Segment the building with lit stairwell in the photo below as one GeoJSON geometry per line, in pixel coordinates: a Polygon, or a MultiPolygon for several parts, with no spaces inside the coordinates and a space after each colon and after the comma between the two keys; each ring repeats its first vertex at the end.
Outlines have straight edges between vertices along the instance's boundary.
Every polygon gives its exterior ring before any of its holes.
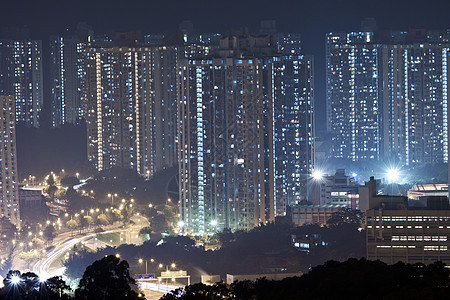
{"type": "Polygon", "coordinates": [[[265,89],[271,90],[271,81],[272,64],[257,58],[243,59],[227,58],[184,59],[181,63],[181,96],[179,106],[179,151],[180,203],[182,226],[185,231],[195,234],[203,234],[212,233],[227,228],[234,230],[248,230],[260,224],[274,221],[273,164],[265,168],[265,150],[272,151],[265,146],[264,109],[265,101],[269,101],[267,107],[272,107],[272,93],[268,93],[265,89]],[[272,181],[272,186],[266,187],[266,176],[272,181]]]}
{"type": "Polygon", "coordinates": [[[52,127],[58,127],[64,124],[75,124],[79,123],[81,119],[85,117],[85,86],[84,82],[85,76],[84,68],[85,50],[88,45],[88,40],[82,40],[76,36],[53,36],[50,41],[50,72],[51,106],[51,123],[52,127]]]}
{"type": "Polygon", "coordinates": [[[177,82],[177,70],[176,66],[178,50],[172,47],[117,47],[100,47],[87,49],[85,66],[86,72],[86,84],[88,147],[88,158],[98,170],[108,169],[115,166],[134,169],[139,173],[150,177],[157,171],[175,165],[177,161],[176,142],[177,99],[178,95],[177,82]]]}
{"type": "Polygon", "coordinates": [[[398,162],[403,165],[420,165],[446,163],[448,159],[448,63],[450,46],[448,33],[421,29],[411,29],[407,31],[377,30],[375,26],[367,26],[358,32],[342,33],[327,33],[326,38],[327,88],[327,129],[332,135],[332,144],[331,157],[356,161],[381,159],[398,162]]]}
{"type": "Polygon", "coordinates": [[[20,212],[19,197],[18,193],[19,189],[18,183],[16,145],[15,120],[15,96],[0,96],[0,114],[2,122],[0,129],[2,137],[0,141],[0,218],[5,218],[17,227],[20,227],[20,212]]]}
{"type": "Polygon", "coordinates": [[[243,31],[221,39],[218,47],[211,47],[203,54],[191,55],[181,62],[181,93],[179,112],[179,169],[181,226],[184,231],[198,234],[215,232],[224,228],[248,230],[255,226],[273,221],[276,215],[285,215],[287,207],[307,198],[307,180],[314,164],[314,124],[313,61],[311,56],[299,54],[300,41],[287,34],[284,42],[287,48],[277,49],[277,36],[272,35],[250,36],[244,28],[243,31]]]}

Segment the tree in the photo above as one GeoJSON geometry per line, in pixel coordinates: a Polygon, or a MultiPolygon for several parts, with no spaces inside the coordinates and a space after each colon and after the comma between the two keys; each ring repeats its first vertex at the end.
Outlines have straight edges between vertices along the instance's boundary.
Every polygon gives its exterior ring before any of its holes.
{"type": "Polygon", "coordinates": [[[328,219],[327,224],[327,225],[332,226],[337,226],[345,224],[351,224],[356,226],[359,227],[362,225],[364,217],[362,212],[357,210],[353,210],[348,208],[344,208],[332,214],[332,216],[328,219]]]}
{"type": "Polygon", "coordinates": [[[48,241],[47,242],[53,241],[54,235],[56,230],[53,225],[50,224],[44,229],[43,234],[44,238],[48,241]]]}
{"type": "Polygon", "coordinates": [[[60,200],[65,198],[66,196],[66,190],[62,189],[59,189],[55,191],[54,196],[56,199],[60,199],[60,200]]]}
{"type": "Polygon", "coordinates": [[[54,186],[55,184],[55,179],[53,174],[49,174],[48,177],[47,182],[46,182],[48,186],[54,186]]]}
{"type": "Polygon", "coordinates": [[[84,216],[85,222],[89,228],[91,226],[94,224],[94,220],[92,216],[86,215],[88,216],[84,216]]]}
{"type": "Polygon", "coordinates": [[[73,219],[69,220],[66,224],[67,228],[68,228],[73,232],[77,227],[78,229],[79,224],[78,223],[75,219],[73,219]]]}
{"type": "MultiPolygon", "coordinates": [[[[55,276],[48,279],[44,282],[46,289],[41,289],[42,291],[46,291],[48,296],[48,299],[71,299],[71,297],[64,292],[69,291],[70,291],[70,288],[62,278],[61,276],[55,276]]],[[[39,298],[43,300],[43,297],[39,298]]]]}
{"type": "Polygon", "coordinates": [[[6,217],[2,217],[1,219],[0,217],[0,229],[1,231],[0,240],[9,240],[13,238],[17,230],[16,226],[9,221],[6,217]]]}
{"type": "Polygon", "coordinates": [[[71,291],[69,287],[59,275],[42,281],[35,273],[29,272],[21,274],[20,271],[14,270],[10,270],[3,281],[4,287],[0,289],[0,299],[16,299],[33,300],[46,299],[51,300],[62,299],[64,300],[72,298],[65,292],[71,291]]]}
{"type": "Polygon", "coordinates": [[[39,247],[43,247],[45,243],[42,239],[36,237],[32,239],[32,243],[39,247]]]}
{"type": "Polygon", "coordinates": [[[23,260],[28,264],[29,264],[33,261],[39,258],[40,253],[36,251],[31,250],[29,251],[23,251],[19,253],[19,258],[23,260]]]}
{"type": "Polygon", "coordinates": [[[97,225],[101,226],[104,225],[108,225],[109,223],[109,221],[107,215],[106,215],[102,213],[103,214],[98,215],[98,218],[97,216],[96,221],[97,225]]]}
{"type": "Polygon", "coordinates": [[[169,231],[169,226],[168,226],[166,218],[164,214],[158,214],[155,216],[150,220],[149,219],[151,229],[155,232],[160,233],[169,231]]]}
{"type": "Polygon", "coordinates": [[[48,195],[51,198],[49,199],[54,199],[55,195],[58,190],[58,188],[56,186],[52,185],[45,189],[45,191],[48,195]]]}
{"type": "Polygon", "coordinates": [[[75,290],[75,299],[96,299],[101,300],[106,299],[110,300],[129,299],[145,299],[136,292],[136,281],[130,276],[128,263],[124,260],[120,261],[120,259],[112,255],[110,255],[96,261],[91,265],[87,267],[79,284],[79,288],[75,290]]]}

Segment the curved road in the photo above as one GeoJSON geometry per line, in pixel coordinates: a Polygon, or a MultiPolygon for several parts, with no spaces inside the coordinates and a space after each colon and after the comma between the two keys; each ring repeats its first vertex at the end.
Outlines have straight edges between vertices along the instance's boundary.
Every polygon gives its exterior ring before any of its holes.
{"type": "MultiPolygon", "coordinates": [[[[144,217],[140,216],[134,216],[133,219],[136,219],[135,225],[131,225],[126,228],[118,228],[106,231],[99,233],[90,233],[86,235],[79,237],[71,238],[67,240],[58,243],[53,250],[47,253],[46,257],[35,263],[33,267],[33,272],[42,278],[47,278],[55,276],[62,276],[66,268],[62,267],[50,270],[50,267],[55,261],[73,248],[73,246],[79,243],[85,243],[89,240],[94,238],[98,234],[112,233],[115,232],[126,231],[130,232],[129,241],[128,241],[131,245],[134,241],[134,245],[135,244],[142,242],[137,235],[140,229],[148,225],[148,221],[144,217]]],[[[106,244],[102,242],[98,241],[100,246],[106,244]]]]}

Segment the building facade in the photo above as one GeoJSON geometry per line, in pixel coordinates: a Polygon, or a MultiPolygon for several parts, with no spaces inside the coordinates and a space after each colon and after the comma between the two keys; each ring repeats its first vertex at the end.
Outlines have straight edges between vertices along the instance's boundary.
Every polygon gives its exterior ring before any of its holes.
{"type": "Polygon", "coordinates": [[[380,260],[389,264],[393,264],[399,261],[412,264],[417,263],[430,264],[437,261],[441,261],[445,263],[450,263],[450,209],[447,197],[428,197],[425,207],[409,207],[407,197],[375,195],[376,184],[372,177],[368,184],[369,192],[369,208],[366,212],[366,238],[367,260],[380,260]]]}
{"type": "Polygon", "coordinates": [[[87,75],[83,78],[86,82],[86,116],[88,135],[88,158],[98,170],[108,169],[115,166],[134,169],[139,173],[151,177],[156,171],[176,165],[177,159],[176,137],[177,133],[177,103],[179,90],[178,85],[177,63],[179,51],[176,47],[89,47],[85,49],[86,54],[83,68],[87,75]]]}
{"type": "Polygon", "coordinates": [[[381,126],[380,105],[378,89],[379,78],[378,59],[378,45],[373,43],[372,35],[362,32],[344,34],[327,34],[326,38],[327,88],[327,105],[328,131],[332,133],[333,146],[332,151],[332,157],[355,161],[364,160],[377,160],[380,156],[380,142],[381,126]]]}
{"type": "Polygon", "coordinates": [[[16,145],[15,122],[15,96],[0,96],[0,115],[2,122],[1,130],[2,138],[0,142],[0,217],[8,220],[17,227],[20,227],[20,212],[19,197],[18,193],[19,189],[18,183],[17,164],[16,145]]]}
{"type": "Polygon", "coordinates": [[[273,100],[271,92],[273,63],[258,59],[237,59],[230,57],[198,60],[186,59],[181,62],[181,92],[179,106],[179,133],[178,138],[179,152],[180,211],[184,231],[196,234],[208,234],[227,228],[234,230],[247,230],[274,220],[275,213],[274,190],[273,148],[265,145],[273,145],[273,109],[273,100]]]}
{"type": "Polygon", "coordinates": [[[380,71],[383,84],[380,88],[383,105],[383,156],[400,161],[407,165],[433,164],[447,162],[448,156],[448,127],[447,112],[448,98],[447,94],[448,80],[447,60],[449,59],[449,50],[450,44],[441,42],[431,43],[425,39],[421,42],[407,41],[394,44],[383,44],[381,47],[380,71]]]}
{"type": "Polygon", "coordinates": [[[64,124],[77,124],[84,115],[84,111],[83,107],[84,101],[84,85],[82,85],[84,78],[83,66],[86,44],[79,41],[78,37],[74,36],[58,36],[51,38],[50,47],[50,67],[51,101],[51,123],[52,127],[57,127],[64,124]]]}
{"type": "Polygon", "coordinates": [[[43,80],[42,57],[42,45],[41,41],[33,40],[0,40],[0,95],[13,95],[15,100],[16,122],[24,123],[28,126],[39,127],[40,123],[40,115],[43,103],[43,80]]]}
{"type": "Polygon", "coordinates": [[[371,260],[380,260],[386,263],[391,264],[401,261],[408,263],[419,263],[430,264],[437,261],[441,261],[448,264],[450,261],[450,210],[446,209],[412,209],[404,208],[402,209],[372,209],[367,212],[367,258],[371,260]]]}
{"type": "Polygon", "coordinates": [[[326,35],[327,79],[327,108],[328,130],[332,135],[333,143],[331,157],[349,159],[354,161],[387,159],[405,165],[422,165],[448,162],[448,115],[447,111],[448,99],[447,91],[448,85],[448,63],[450,46],[447,34],[431,31],[411,29],[407,32],[383,31],[366,31],[347,33],[330,33],[326,35]]]}
{"type": "Polygon", "coordinates": [[[86,88],[87,112],[86,116],[88,140],[88,158],[99,171],[110,168],[115,166],[134,169],[139,173],[144,174],[148,171],[153,172],[152,138],[153,134],[153,118],[151,102],[150,75],[151,65],[150,52],[144,49],[111,47],[113,48],[89,48],[86,57],[86,88]]]}
{"type": "Polygon", "coordinates": [[[314,166],[314,106],[313,61],[311,56],[297,55],[274,57],[274,128],[275,174],[277,215],[286,215],[286,206],[292,206],[307,198],[308,179],[314,166]]]}

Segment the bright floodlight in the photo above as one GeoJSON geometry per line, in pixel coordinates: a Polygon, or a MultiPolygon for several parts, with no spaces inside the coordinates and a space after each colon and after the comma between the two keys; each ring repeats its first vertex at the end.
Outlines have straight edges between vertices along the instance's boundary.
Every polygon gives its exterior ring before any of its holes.
{"type": "Polygon", "coordinates": [[[357,173],[355,172],[353,172],[352,175],[353,178],[356,178],[357,177],[357,173]]]}
{"type": "Polygon", "coordinates": [[[324,177],[324,173],[320,170],[315,170],[312,172],[312,176],[314,180],[320,180],[324,177]]]}
{"type": "Polygon", "coordinates": [[[217,226],[217,220],[212,220],[211,223],[212,226],[217,226]]]}
{"type": "Polygon", "coordinates": [[[21,282],[21,278],[18,276],[14,275],[13,277],[12,275],[10,282],[15,285],[20,283],[21,282]]]}
{"type": "Polygon", "coordinates": [[[400,177],[400,173],[398,169],[392,168],[388,170],[386,175],[389,182],[392,183],[397,183],[400,177]]]}
{"type": "Polygon", "coordinates": [[[183,228],[185,224],[181,219],[178,223],[178,225],[181,229],[182,226],[183,228]]]}

